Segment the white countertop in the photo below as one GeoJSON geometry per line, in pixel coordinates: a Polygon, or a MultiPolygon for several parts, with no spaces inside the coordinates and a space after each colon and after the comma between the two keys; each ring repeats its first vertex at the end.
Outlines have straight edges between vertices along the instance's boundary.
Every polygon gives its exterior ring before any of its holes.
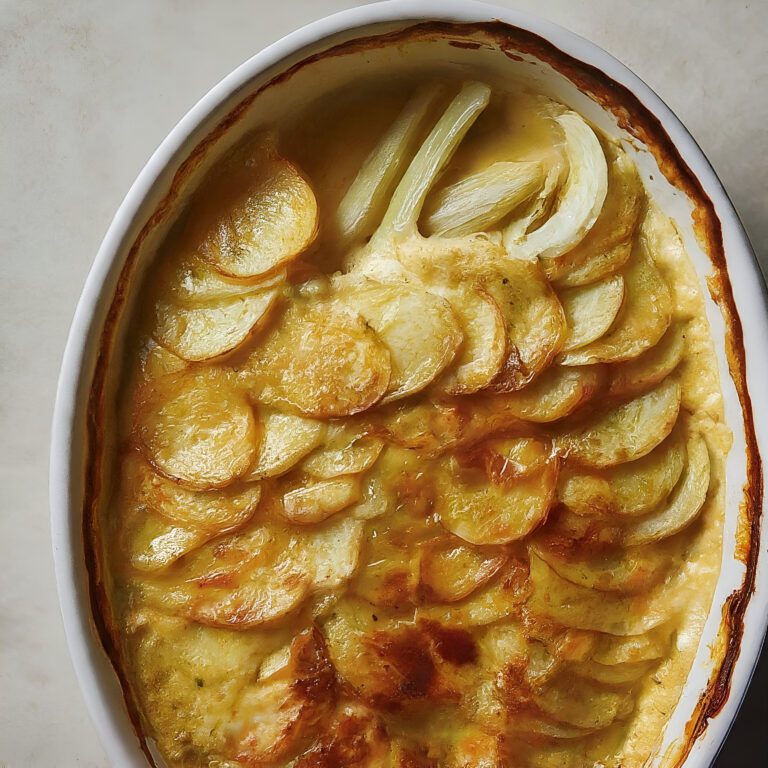
{"type": "MultiPolygon", "coordinates": [[[[107,763],[85,709],[67,654],[57,606],[48,529],[47,471],[49,430],[56,377],[69,323],[87,270],[114,211],[149,155],[184,112],[225,74],[268,43],[311,20],[358,3],[353,0],[221,0],[134,0],[124,3],[46,0],[0,0],[0,415],[3,438],[0,457],[0,768],[107,767],[107,763]]],[[[768,3],[764,0],[648,0],[495,0],[544,15],[589,38],[625,62],[661,95],[696,137],[732,196],[765,267],[768,263],[768,61],[765,36],[768,25],[768,3]]],[[[760,698],[753,693],[750,705],[719,764],[722,768],[753,763],[755,756],[768,753],[763,669],[760,698]]]]}

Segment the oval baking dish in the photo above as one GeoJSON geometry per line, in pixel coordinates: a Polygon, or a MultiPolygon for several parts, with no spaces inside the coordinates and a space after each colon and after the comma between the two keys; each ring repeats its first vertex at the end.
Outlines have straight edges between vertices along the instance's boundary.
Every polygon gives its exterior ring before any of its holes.
{"type": "Polygon", "coordinates": [[[726,464],[726,489],[720,573],[692,667],[654,753],[652,765],[710,766],[738,710],[758,656],[768,617],[768,558],[760,524],[764,501],[761,455],[768,445],[768,409],[763,398],[751,399],[768,378],[764,341],[768,333],[768,309],[762,279],[747,238],[723,188],[695,142],[663,102],[622,64],[589,42],[554,25],[517,12],[471,2],[417,2],[394,0],[340,13],[298,30],[247,61],[208,93],[175,127],[146,165],[117,212],[95,260],[78,305],[63,360],[54,417],[51,459],[52,536],[60,601],[71,655],[91,714],[112,763],[121,766],[162,765],[151,740],[144,737],[121,668],[119,652],[104,619],[106,594],[97,543],[91,534],[103,484],[99,457],[110,439],[109,380],[118,371],[124,323],[146,264],[173,224],[175,215],[205,173],[266,116],[286,115],[331,90],[375,74],[438,70],[460,80],[468,77],[511,78],[572,107],[610,138],[624,141],[648,191],[674,221],[696,270],[716,351],[726,422],[734,438],[726,464]]]}

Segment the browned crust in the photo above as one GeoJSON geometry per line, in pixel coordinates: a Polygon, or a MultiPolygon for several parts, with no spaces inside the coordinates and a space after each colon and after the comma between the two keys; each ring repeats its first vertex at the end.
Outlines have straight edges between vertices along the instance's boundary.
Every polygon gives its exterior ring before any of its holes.
{"type": "Polygon", "coordinates": [[[184,184],[211,148],[231,126],[238,122],[261,92],[291,78],[296,72],[327,56],[346,55],[382,46],[424,40],[446,39],[454,46],[473,49],[484,45],[471,37],[480,33],[486,41],[516,61],[522,52],[549,64],[617,118],[619,126],[644,144],[655,158],[666,179],[687,195],[694,205],[693,219],[695,232],[714,269],[709,288],[726,321],[726,352],[731,376],[739,397],[743,414],[747,456],[747,481],[744,488],[741,527],[750,534],[741,538],[739,553],[747,566],[743,584],[725,601],[720,636],[721,658],[685,730],[685,741],[676,764],[680,766],[712,717],[718,714],[728,699],[734,666],[738,658],[744,629],[744,613],[754,590],[760,528],[760,506],[763,493],[762,466],[754,427],[751,401],[747,386],[743,332],[728,275],[720,223],[713,204],[690,169],[682,159],[658,118],[630,91],[593,66],[582,63],[534,33],[497,21],[471,24],[424,22],[385,34],[358,38],[301,60],[241,101],[194,149],[176,172],[169,190],[132,245],[120,275],[103,330],[88,405],[87,425],[89,451],[83,512],[83,533],[90,600],[95,627],[123,688],[127,710],[149,764],[155,767],[140,720],[137,703],[125,670],[125,664],[104,583],[100,546],[98,506],[102,489],[101,479],[104,444],[103,416],[105,412],[107,371],[121,314],[124,309],[139,250],[147,237],[170,214],[184,184]]]}

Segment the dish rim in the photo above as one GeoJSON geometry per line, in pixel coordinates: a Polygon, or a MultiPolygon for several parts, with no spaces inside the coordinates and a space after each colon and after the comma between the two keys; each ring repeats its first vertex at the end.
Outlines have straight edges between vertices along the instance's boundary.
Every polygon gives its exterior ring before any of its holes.
{"type": "MultiPolygon", "coordinates": [[[[500,21],[539,36],[556,48],[628,89],[658,121],[710,200],[720,223],[730,282],[743,331],[745,349],[751,347],[746,385],[768,380],[768,361],[765,354],[754,354],[768,334],[768,298],[758,263],[743,227],[719,179],[693,137],[657,94],[625,65],[593,43],[561,26],[528,13],[467,0],[389,0],[375,4],[356,7],[319,19],[283,37],[240,65],[203,96],[170,132],[144,166],[119,207],[97,253],[79,299],[64,352],[53,415],[50,473],[51,528],[56,581],[69,651],[90,715],[110,761],[115,765],[140,765],[138,740],[128,720],[123,700],[117,702],[105,675],[114,674],[94,630],[88,584],[82,577],[82,500],[72,470],[85,441],[83,433],[92,374],[89,362],[100,334],[105,307],[113,297],[106,288],[125,260],[125,242],[162,177],[199,129],[225,103],[259,75],[306,48],[338,34],[353,31],[363,38],[366,29],[378,24],[441,21],[468,23],[500,21]]],[[[744,615],[744,632],[723,707],[709,721],[684,764],[689,767],[712,764],[737,714],[756,665],[768,621],[767,536],[762,532],[753,593],[744,615]]],[[[753,421],[759,452],[768,454],[768,405],[753,400],[753,421]]],[[[765,495],[759,501],[761,513],[765,508],[765,495]]]]}

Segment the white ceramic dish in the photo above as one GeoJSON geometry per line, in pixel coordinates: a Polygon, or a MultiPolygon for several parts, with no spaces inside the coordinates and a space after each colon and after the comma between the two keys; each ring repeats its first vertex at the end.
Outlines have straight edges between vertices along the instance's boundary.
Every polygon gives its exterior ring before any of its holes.
{"type": "Polygon", "coordinates": [[[760,452],[768,454],[768,402],[760,396],[748,409],[749,391],[762,393],[768,378],[768,309],[762,279],[747,238],[721,184],[692,137],[656,94],[618,61],[588,41],[550,23],[517,12],[461,0],[394,0],[345,11],[300,29],[251,58],[216,86],[182,119],[150,159],[120,206],[98,253],[79,302],[65,352],[54,415],[51,463],[52,536],[60,601],[71,654],[90,713],[114,766],[147,766],[147,761],[130,719],[117,676],[95,630],[83,533],[88,439],[88,410],[104,328],[126,263],[139,269],[168,225],[174,208],[202,171],[249,128],[323,89],[383,67],[391,69],[436,65],[464,72],[490,69],[507,77],[522,77],[580,111],[609,134],[630,140],[646,185],[676,221],[702,279],[716,267],[720,282],[706,306],[718,355],[727,419],[735,437],[727,468],[727,502],[722,569],[712,609],[684,693],[670,719],[655,763],[672,766],[682,750],[686,767],[711,765],[735,716],[758,657],[768,615],[768,535],[759,540],[759,517],[765,503],[761,480],[760,452]],[[695,238],[692,212],[709,240],[706,249],[695,238]]]}

